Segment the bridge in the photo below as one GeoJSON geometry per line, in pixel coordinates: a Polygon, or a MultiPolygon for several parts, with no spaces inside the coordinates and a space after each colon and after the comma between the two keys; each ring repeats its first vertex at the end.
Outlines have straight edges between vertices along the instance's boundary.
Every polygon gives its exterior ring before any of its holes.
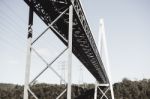
{"type": "MultiPolygon", "coordinates": [[[[96,45],[89,26],[84,13],[81,5],[79,1],[80,0],[24,0],[29,7],[30,7],[29,20],[29,29],[28,27],[29,32],[28,37],[29,41],[31,41],[32,35],[33,16],[33,12],[35,12],[48,27],[41,35],[32,42],[30,42],[31,46],[49,29],[51,29],[55,34],[64,44],[70,48],[72,54],[72,51],[75,56],[76,56],[87,69],[90,73],[94,76],[98,83],[103,84],[108,84],[110,83],[103,63],[99,54],[98,49],[96,45]],[[70,34],[68,33],[73,32],[70,34]]],[[[28,85],[25,87],[26,89],[29,84],[28,82],[28,78],[26,75],[26,84],[24,85],[28,85]]],[[[29,55],[27,60],[30,60],[30,55],[29,55]]],[[[25,95],[27,95],[26,91],[27,89],[24,91],[25,95]]],[[[29,70],[29,66],[28,68],[25,70],[29,70]]],[[[71,88],[67,90],[70,90],[71,92],[71,88]]],[[[71,98],[66,98],[69,99],[71,98]]]]}

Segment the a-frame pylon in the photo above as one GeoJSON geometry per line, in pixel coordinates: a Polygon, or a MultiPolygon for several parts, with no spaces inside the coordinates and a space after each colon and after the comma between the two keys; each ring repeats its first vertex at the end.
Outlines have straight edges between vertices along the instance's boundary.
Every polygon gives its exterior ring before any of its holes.
{"type": "Polygon", "coordinates": [[[67,85],[67,88],[59,94],[56,98],[57,99],[61,98],[64,93],[67,93],[67,99],[71,99],[71,95],[72,77],[72,45],[72,41],[73,23],[73,7],[71,3],[68,8],[67,8],[52,21],[48,26],[36,39],[32,41],[32,34],[33,16],[33,9],[32,5],[33,1],[31,0],[30,0],[29,9],[29,16],[28,31],[28,35],[27,39],[28,43],[27,44],[27,54],[26,65],[25,76],[24,93],[23,99],[29,99],[29,94],[31,94],[35,99],[39,99],[30,88],[30,87],[34,82],[34,81],[42,75],[48,68],[52,70],[57,76],[58,77],[67,85]],[[58,56],[53,59],[50,63],[45,60],[36,50],[37,49],[34,49],[32,45],[36,42],[45,34],[47,30],[48,30],[50,29],[56,32],[59,36],[61,36],[63,40],[67,42],[68,44],[67,48],[64,49],[58,56]],[[60,56],[65,53],[67,49],[68,53],[68,68],[67,73],[68,77],[68,81],[64,81],[66,80],[53,68],[51,66],[60,56]],[[46,65],[47,66],[30,81],[30,77],[31,59],[31,53],[34,52],[46,65]],[[65,38],[60,35],[59,35],[59,31],[58,31],[54,28],[53,24],[61,18],[67,11],[69,11],[68,20],[69,18],[68,27],[68,40],[65,39],[65,38]]]}
{"type": "Polygon", "coordinates": [[[108,99],[108,97],[106,93],[110,90],[111,94],[111,99],[114,99],[114,94],[113,87],[110,74],[109,65],[108,53],[107,46],[106,38],[105,34],[104,21],[103,19],[100,19],[99,35],[99,39],[98,46],[99,52],[103,63],[108,77],[108,81],[110,82],[106,83],[98,83],[96,80],[95,88],[94,99],[97,99],[98,94],[97,96],[98,91],[100,91],[102,95],[101,94],[100,99],[108,99]],[[103,59],[103,55],[105,55],[104,57],[103,59]],[[104,60],[105,57],[105,62],[104,60]],[[105,90],[102,89],[104,88],[105,90]]]}

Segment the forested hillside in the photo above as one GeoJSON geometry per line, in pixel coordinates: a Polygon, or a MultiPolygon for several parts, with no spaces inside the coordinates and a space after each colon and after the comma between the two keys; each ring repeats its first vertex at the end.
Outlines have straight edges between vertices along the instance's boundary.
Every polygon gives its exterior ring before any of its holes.
{"type": "Polygon", "coordinates": [[[149,79],[144,79],[140,81],[131,81],[127,79],[123,79],[123,81],[119,83],[115,83],[114,85],[115,99],[150,99],[150,79],[148,80],[149,79]]]}
{"type": "MultiPolygon", "coordinates": [[[[150,80],[145,79],[140,81],[131,81],[127,79],[123,79],[123,81],[118,83],[115,83],[114,86],[115,99],[150,99],[150,80]]],[[[31,85],[31,89],[39,98],[40,99],[54,99],[67,87],[64,85],[58,85],[46,84],[42,83],[40,84],[36,84],[32,86],[31,85]]],[[[23,86],[10,84],[0,84],[0,99],[23,99],[23,86]]],[[[72,88],[72,99],[93,99],[94,93],[94,85],[92,84],[86,84],[82,85],[73,85],[72,88]]],[[[66,99],[66,94],[64,94],[62,98],[59,99],[66,99]]],[[[30,99],[35,99],[31,96],[33,95],[30,95],[30,99]]],[[[99,94],[100,96],[100,93],[99,94]]]]}

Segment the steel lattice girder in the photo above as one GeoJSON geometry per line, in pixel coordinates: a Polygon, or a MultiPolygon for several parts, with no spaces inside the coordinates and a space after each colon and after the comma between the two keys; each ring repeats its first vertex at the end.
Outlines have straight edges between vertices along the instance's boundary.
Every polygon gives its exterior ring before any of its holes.
{"type": "MultiPolygon", "coordinates": [[[[69,0],[30,0],[32,1],[30,4],[29,0],[24,0],[34,11],[43,21],[46,25],[48,25],[58,16],[66,9],[72,4],[74,8],[73,25],[73,52],[75,55],[84,65],[91,73],[97,80],[100,83],[107,83],[109,82],[108,79],[106,72],[99,54],[95,43],[91,32],[89,27],[82,9],[79,1],[77,0],[73,0],[72,2],[69,0]]],[[[53,25],[53,26],[67,41],[68,39],[68,22],[69,18],[68,11],[58,20],[53,25]]],[[[65,41],[52,29],[52,30],[60,39],[66,46],[67,44],[67,42],[65,41]]]]}

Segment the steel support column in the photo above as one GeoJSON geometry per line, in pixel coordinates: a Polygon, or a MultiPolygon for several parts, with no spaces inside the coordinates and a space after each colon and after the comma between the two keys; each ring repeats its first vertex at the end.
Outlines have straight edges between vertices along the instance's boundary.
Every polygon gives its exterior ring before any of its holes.
{"type": "Polygon", "coordinates": [[[72,39],[73,25],[73,7],[74,6],[70,5],[69,10],[69,31],[68,36],[69,34],[68,38],[69,36],[68,41],[68,80],[67,93],[67,99],[71,99],[71,90],[72,76],[72,39]]]}
{"type": "Polygon", "coordinates": [[[29,85],[30,73],[31,59],[31,50],[32,36],[32,32],[33,18],[33,11],[31,7],[29,9],[29,16],[28,31],[28,35],[27,39],[28,37],[27,44],[27,52],[26,63],[25,78],[24,91],[24,95],[23,99],[28,99],[28,89],[29,85]]]}
{"type": "Polygon", "coordinates": [[[100,53],[102,61],[104,65],[108,78],[109,82],[108,84],[97,84],[96,82],[95,86],[95,90],[94,99],[97,99],[97,87],[99,89],[102,94],[101,98],[99,99],[102,99],[104,97],[108,99],[108,96],[107,98],[106,94],[108,91],[109,89],[111,93],[111,99],[114,99],[114,95],[112,82],[111,81],[110,72],[108,66],[109,68],[109,62],[108,57],[107,46],[105,34],[104,23],[103,19],[100,19],[100,22],[99,35],[98,49],[100,53]],[[102,90],[101,90],[100,86],[107,87],[107,90],[105,92],[102,90]],[[105,60],[106,61],[104,61],[103,57],[103,53],[105,56],[104,55],[105,60]],[[105,62],[105,65],[104,63],[105,62]]]}
{"type": "MultiPolygon", "coordinates": [[[[108,79],[109,80],[109,87],[110,87],[110,91],[111,91],[111,98],[114,99],[114,91],[113,91],[113,85],[112,85],[111,76],[110,76],[110,70],[109,70],[109,58],[108,57],[107,41],[106,41],[105,28],[104,28],[104,20],[103,19],[100,19],[100,32],[101,32],[101,42],[102,42],[102,46],[101,47],[103,46],[103,49],[104,49],[104,54],[105,56],[104,57],[105,57],[105,62],[106,64],[105,63],[106,73],[107,73],[108,79]]],[[[102,49],[102,48],[101,49],[102,49]]]]}
{"type": "Polygon", "coordinates": [[[97,99],[97,87],[98,85],[96,80],[95,87],[94,98],[95,99],[97,99]]]}

